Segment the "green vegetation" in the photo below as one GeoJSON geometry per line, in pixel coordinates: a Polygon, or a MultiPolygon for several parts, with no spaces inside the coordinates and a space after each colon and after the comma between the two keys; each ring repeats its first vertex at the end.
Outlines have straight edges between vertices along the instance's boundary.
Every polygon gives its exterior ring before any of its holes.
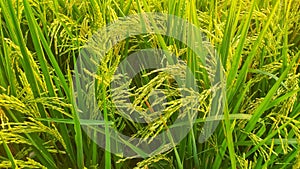
{"type": "MultiPolygon", "coordinates": [[[[300,168],[300,80],[300,0],[294,0],[177,0],[162,1],[150,0],[15,0],[0,0],[0,168],[113,168],[118,169],[135,168],[206,168],[210,169],[227,168],[300,168]],[[131,37],[119,43],[107,54],[104,65],[100,66],[97,76],[99,80],[96,92],[100,110],[104,115],[105,122],[101,125],[111,125],[119,131],[133,137],[156,137],[160,132],[168,130],[167,126],[174,121],[176,111],[180,108],[180,99],[173,93],[168,96],[169,109],[154,122],[147,125],[131,121],[117,113],[111,99],[110,80],[120,61],[131,53],[148,48],[161,48],[172,52],[185,61],[195,75],[202,97],[199,102],[197,119],[189,134],[177,145],[167,152],[148,158],[127,158],[109,152],[101,148],[86,135],[80,126],[92,124],[93,121],[80,121],[75,107],[72,93],[74,68],[79,52],[87,41],[97,30],[121,17],[142,12],[158,12],[175,15],[185,19],[201,29],[215,48],[224,68],[227,81],[224,115],[215,118],[207,117],[211,103],[208,98],[211,97],[210,86],[206,81],[207,75],[203,73],[202,66],[193,52],[183,44],[171,38],[153,34],[145,34],[131,37]],[[222,120],[208,141],[201,143],[197,140],[206,119],[212,121],[216,119],[222,120]]],[[[142,109],[152,107],[147,100],[152,87],[174,92],[176,86],[168,75],[154,70],[145,70],[130,83],[135,89],[135,97],[131,99],[135,105],[142,109]]],[[[106,149],[111,148],[110,141],[106,139],[106,149]]]]}

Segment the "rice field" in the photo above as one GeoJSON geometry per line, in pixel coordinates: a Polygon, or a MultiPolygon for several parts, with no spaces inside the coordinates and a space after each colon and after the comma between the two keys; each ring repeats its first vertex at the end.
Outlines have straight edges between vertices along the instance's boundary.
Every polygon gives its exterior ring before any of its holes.
{"type": "Polygon", "coordinates": [[[234,169],[263,168],[290,168],[295,169],[300,168],[300,50],[300,0],[294,0],[161,0],[0,0],[0,168],[62,168],[149,169],[207,169],[230,168],[234,169]]]}

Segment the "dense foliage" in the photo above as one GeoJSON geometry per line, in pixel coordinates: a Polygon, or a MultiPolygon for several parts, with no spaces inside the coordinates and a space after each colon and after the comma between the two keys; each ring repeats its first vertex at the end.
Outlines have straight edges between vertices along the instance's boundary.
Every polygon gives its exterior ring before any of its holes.
{"type": "MultiPolygon", "coordinates": [[[[149,0],[1,0],[0,2],[0,168],[114,168],[118,169],[129,168],[287,168],[300,168],[299,144],[300,140],[300,94],[299,83],[300,69],[299,65],[300,25],[300,0],[294,0],[177,0],[161,1],[149,0]],[[126,158],[121,155],[111,154],[98,146],[83,132],[75,109],[72,91],[72,76],[74,72],[74,65],[82,47],[95,32],[120,17],[143,12],[160,12],[175,15],[187,20],[202,30],[220,57],[227,80],[224,116],[220,116],[221,121],[211,137],[204,144],[197,141],[211,103],[208,98],[212,96],[202,77],[198,76],[197,82],[204,86],[201,90],[204,99],[199,102],[199,112],[194,126],[186,137],[169,151],[149,158],[126,158]]],[[[121,42],[107,54],[107,63],[101,67],[98,76],[109,82],[111,75],[120,61],[130,53],[145,48],[163,48],[172,52],[185,61],[192,70],[199,70],[202,63],[195,61],[195,54],[186,46],[167,37],[153,34],[146,34],[129,38],[121,42]]],[[[154,137],[162,131],[167,129],[166,122],[170,123],[174,117],[170,115],[178,109],[168,109],[169,113],[163,114],[155,123],[141,124],[129,120],[119,114],[111,102],[110,85],[102,80],[97,95],[99,102],[99,108],[119,131],[133,137],[154,137]]],[[[167,75],[151,70],[147,70],[139,75],[132,84],[139,96],[147,97],[151,88],[159,87],[170,89],[176,87],[167,75]]],[[[136,97],[133,102],[142,108],[149,107],[149,103],[144,98],[136,97]]],[[[180,98],[172,96],[169,103],[177,104],[180,98]]]]}

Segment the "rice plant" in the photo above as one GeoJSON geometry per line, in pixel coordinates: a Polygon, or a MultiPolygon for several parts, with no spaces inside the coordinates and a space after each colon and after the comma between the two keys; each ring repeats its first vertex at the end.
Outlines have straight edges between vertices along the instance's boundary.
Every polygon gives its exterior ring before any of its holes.
{"type": "MultiPolygon", "coordinates": [[[[300,168],[300,87],[300,55],[300,0],[270,0],[266,1],[250,0],[180,0],[176,1],[132,0],[0,0],[0,168],[113,168],[117,169],[130,168],[192,168],[300,168]],[[114,23],[119,19],[134,15],[154,12],[168,14],[182,19],[202,31],[205,38],[201,39],[201,35],[190,32],[184,36],[211,44],[208,55],[219,55],[219,60],[210,59],[207,63],[212,65],[219,62],[222,66],[225,79],[225,97],[216,101],[211,99],[214,95],[212,91],[220,86],[213,86],[209,81],[210,75],[216,73],[206,69],[205,64],[189,46],[174,38],[159,34],[149,33],[129,36],[116,44],[103,56],[102,62],[97,64],[97,72],[91,75],[97,80],[87,86],[80,86],[85,77],[78,76],[77,67],[79,58],[86,46],[101,29],[114,23]],[[167,61],[170,52],[181,63],[167,68],[144,69],[131,78],[124,76],[114,76],[121,64],[134,53],[149,48],[163,50],[167,61]],[[196,115],[185,113],[187,117],[195,120],[191,127],[177,122],[175,127],[190,130],[177,145],[175,135],[167,134],[161,141],[170,140],[170,149],[163,146],[156,148],[157,154],[150,156],[137,146],[130,144],[130,139],[143,138],[140,144],[149,145],[163,133],[175,130],[169,127],[177,120],[184,117],[178,113],[181,109],[185,112],[196,111],[196,115]],[[183,75],[177,68],[185,64],[193,74],[198,87],[196,92],[187,85],[178,83],[172,74],[183,75]],[[129,140],[120,140],[137,154],[124,156],[127,152],[111,153],[118,148],[109,127],[129,137],[129,140]],[[93,112],[89,116],[89,120],[83,120],[77,105],[91,103],[94,98],[97,103],[97,107],[86,107],[103,113],[103,118],[98,118],[98,114],[93,112]],[[198,140],[207,122],[220,121],[210,137],[202,142],[198,140]],[[80,95],[78,88],[94,89],[79,101],[73,96],[80,95]],[[210,117],[210,111],[218,108],[223,99],[222,114],[210,117]],[[145,114],[128,114],[117,111],[121,108],[133,112],[136,108],[145,114]],[[114,80],[126,79],[127,88],[121,85],[112,86],[114,80]],[[130,104],[117,97],[125,95],[129,98],[130,104]],[[183,99],[179,93],[184,93],[188,96],[183,99]],[[102,130],[96,130],[96,126],[102,126],[102,130]],[[99,146],[99,142],[103,142],[104,148],[99,146]],[[164,108],[163,113],[157,110],[164,108]]],[[[125,30],[118,28],[116,34],[125,30]]],[[[178,32],[183,31],[175,27],[178,32]]]]}

